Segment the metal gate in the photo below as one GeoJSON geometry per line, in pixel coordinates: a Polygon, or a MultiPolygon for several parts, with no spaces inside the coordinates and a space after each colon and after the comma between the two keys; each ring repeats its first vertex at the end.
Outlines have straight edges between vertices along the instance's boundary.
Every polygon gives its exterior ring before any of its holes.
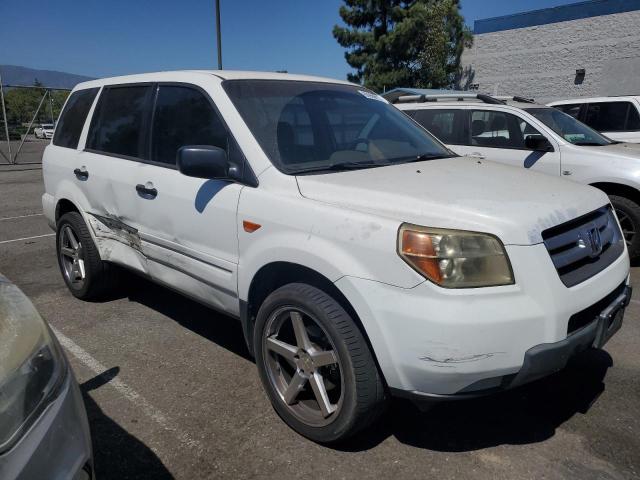
{"type": "Polygon", "coordinates": [[[0,132],[0,165],[5,164],[13,165],[20,164],[40,164],[44,149],[51,139],[59,113],[71,89],[45,87],[38,84],[30,86],[22,85],[3,85],[0,77],[0,105],[1,109],[0,132]]]}

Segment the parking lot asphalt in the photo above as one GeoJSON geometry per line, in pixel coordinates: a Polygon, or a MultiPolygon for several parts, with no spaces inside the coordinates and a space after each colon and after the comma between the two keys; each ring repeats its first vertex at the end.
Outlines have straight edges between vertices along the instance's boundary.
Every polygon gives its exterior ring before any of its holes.
{"type": "MultiPolygon", "coordinates": [[[[55,253],[55,239],[41,214],[42,174],[41,170],[0,170],[0,272],[16,283],[31,299],[61,340],[83,391],[91,426],[98,479],[315,478],[341,478],[621,479],[640,478],[640,287],[628,309],[622,329],[606,346],[605,351],[591,351],[579,356],[563,372],[519,389],[491,397],[437,405],[422,414],[403,401],[394,401],[380,422],[343,445],[330,448],[315,444],[294,433],[278,418],[263,392],[255,366],[244,347],[240,323],[142,279],[131,279],[120,297],[101,303],[79,302],[68,292],[59,273],[55,253]]],[[[640,269],[634,267],[631,278],[639,285],[640,269]]]]}

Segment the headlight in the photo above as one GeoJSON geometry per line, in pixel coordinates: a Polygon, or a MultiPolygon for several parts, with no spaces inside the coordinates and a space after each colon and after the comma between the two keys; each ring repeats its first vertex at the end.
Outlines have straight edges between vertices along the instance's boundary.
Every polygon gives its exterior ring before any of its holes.
{"type": "Polygon", "coordinates": [[[57,343],[42,319],[26,296],[15,286],[0,276],[0,453],[9,448],[26,430],[55,396],[66,371],[66,365],[57,343]]]}
{"type": "Polygon", "coordinates": [[[509,260],[502,243],[493,235],[475,232],[428,228],[404,223],[399,230],[398,253],[409,265],[432,282],[447,288],[464,288],[493,286],[513,284],[514,279],[509,260]]]}

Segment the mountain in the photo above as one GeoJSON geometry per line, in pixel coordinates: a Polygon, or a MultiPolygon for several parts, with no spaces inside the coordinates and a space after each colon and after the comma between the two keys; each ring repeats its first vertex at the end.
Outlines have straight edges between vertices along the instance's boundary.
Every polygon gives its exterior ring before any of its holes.
{"type": "Polygon", "coordinates": [[[93,79],[90,77],[57,71],[33,69],[21,66],[5,65],[0,65],[0,73],[3,85],[33,85],[36,78],[44,87],[59,88],[73,88],[76,84],[93,79]]]}

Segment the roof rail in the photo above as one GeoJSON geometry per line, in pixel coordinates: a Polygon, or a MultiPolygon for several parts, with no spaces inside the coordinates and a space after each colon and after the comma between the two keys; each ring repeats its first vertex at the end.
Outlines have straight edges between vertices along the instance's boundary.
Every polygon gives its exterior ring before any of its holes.
{"type": "Polygon", "coordinates": [[[397,98],[393,99],[391,103],[409,103],[432,102],[439,100],[447,100],[460,101],[476,99],[488,104],[505,104],[503,100],[485,94],[467,93],[453,92],[455,93],[433,94],[409,95],[404,95],[397,98]]]}
{"type": "Polygon", "coordinates": [[[535,99],[521,96],[497,96],[493,98],[496,98],[502,100],[511,100],[516,102],[525,103],[535,103],[535,99]]]}

